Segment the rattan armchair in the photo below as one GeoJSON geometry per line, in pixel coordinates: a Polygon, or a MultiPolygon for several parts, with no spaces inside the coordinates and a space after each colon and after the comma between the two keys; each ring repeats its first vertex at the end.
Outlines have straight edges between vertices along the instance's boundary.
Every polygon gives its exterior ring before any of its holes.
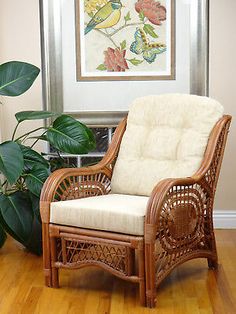
{"type": "Polygon", "coordinates": [[[58,287],[58,268],[67,268],[74,269],[90,265],[98,266],[123,279],[139,284],[140,300],[143,305],[154,308],[156,300],[156,289],[167,275],[178,265],[193,258],[207,257],[209,268],[217,268],[217,254],[213,226],[212,216],[214,197],[231,117],[225,114],[217,122],[211,132],[200,168],[190,177],[174,179],[164,179],[157,183],[148,199],[144,224],[144,234],[140,235],[85,228],[78,226],[52,222],[50,212],[51,204],[54,202],[92,197],[109,194],[111,190],[111,181],[115,165],[124,133],[126,129],[127,118],[120,122],[113,137],[112,142],[104,158],[97,165],[78,169],[74,168],[69,168],[56,171],[48,178],[42,190],[40,206],[43,230],[43,256],[45,281],[47,286],[58,287]]]}

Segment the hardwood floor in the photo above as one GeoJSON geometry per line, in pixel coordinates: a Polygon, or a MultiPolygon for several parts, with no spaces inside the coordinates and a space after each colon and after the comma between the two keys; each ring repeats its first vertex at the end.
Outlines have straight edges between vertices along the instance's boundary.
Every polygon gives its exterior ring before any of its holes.
{"type": "Polygon", "coordinates": [[[8,313],[12,314],[23,313],[62,314],[66,313],[79,314],[144,314],[148,313],[183,314],[207,313],[232,314],[236,313],[236,230],[216,230],[216,236],[220,267],[217,272],[207,269],[207,260],[201,259],[190,261],[178,267],[160,287],[157,292],[158,300],[157,308],[150,310],[139,305],[138,292],[136,285],[121,280],[97,268],[89,267],[74,271],[60,271],[60,289],[55,289],[44,287],[44,280],[42,270],[42,258],[31,255],[22,249],[19,244],[10,239],[0,251],[0,314],[8,313]]]}

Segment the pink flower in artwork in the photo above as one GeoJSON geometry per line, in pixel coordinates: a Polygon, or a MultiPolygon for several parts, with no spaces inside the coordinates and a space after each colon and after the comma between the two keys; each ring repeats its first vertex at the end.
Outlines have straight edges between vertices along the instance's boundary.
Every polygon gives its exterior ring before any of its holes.
{"type": "Polygon", "coordinates": [[[106,67],[108,71],[115,72],[123,72],[127,69],[129,69],[128,65],[125,59],[126,50],[123,50],[119,48],[115,48],[115,49],[108,47],[109,48],[105,51],[104,52],[105,57],[104,64],[106,67]]]}
{"type": "Polygon", "coordinates": [[[138,13],[143,12],[144,16],[148,18],[149,21],[153,24],[157,25],[161,25],[161,22],[165,20],[166,20],[166,8],[162,5],[161,5],[159,1],[151,0],[138,0],[135,4],[135,8],[138,13]]]}

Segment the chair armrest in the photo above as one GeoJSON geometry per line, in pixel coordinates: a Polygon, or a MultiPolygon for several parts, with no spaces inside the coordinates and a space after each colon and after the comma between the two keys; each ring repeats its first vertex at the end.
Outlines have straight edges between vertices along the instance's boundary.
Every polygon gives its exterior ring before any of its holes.
{"type": "Polygon", "coordinates": [[[78,168],[65,168],[54,171],[48,178],[44,184],[41,192],[40,201],[49,201],[49,202],[66,200],[67,199],[79,198],[83,195],[79,195],[79,186],[81,186],[81,192],[86,183],[87,185],[92,182],[94,186],[100,183],[103,184],[104,178],[101,177],[104,176],[109,180],[111,177],[111,170],[108,169],[97,164],[98,165],[88,167],[78,168]],[[77,191],[78,189],[78,194],[71,194],[76,191],[77,191]]]}
{"type": "Polygon", "coordinates": [[[224,151],[229,128],[231,120],[231,116],[223,116],[218,122],[212,130],[204,156],[203,161],[199,169],[192,177],[171,179],[165,179],[158,183],[153,190],[147,206],[147,213],[145,219],[145,234],[147,241],[154,241],[157,233],[162,227],[164,220],[168,223],[172,218],[175,219],[178,214],[180,220],[185,218],[185,216],[191,208],[197,215],[204,215],[208,212],[209,219],[212,219],[212,210],[215,192],[224,151]],[[175,211],[179,211],[175,215],[175,211]]]}
{"type": "Polygon", "coordinates": [[[93,196],[106,194],[110,192],[110,188],[111,170],[98,164],[90,167],[78,168],[66,168],[57,170],[50,175],[44,184],[43,187],[40,198],[40,210],[42,221],[49,221],[50,213],[50,202],[69,200],[93,196]]]}
{"type": "Polygon", "coordinates": [[[198,181],[193,177],[186,177],[188,178],[165,179],[158,183],[153,190],[148,202],[147,209],[147,213],[145,219],[146,225],[158,225],[161,215],[162,211],[169,207],[166,203],[170,202],[171,206],[175,207],[179,202],[181,205],[181,196],[185,202],[186,205],[186,201],[185,199],[186,193],[185,189],[189,189],[191,186],[191,192],[193,191],[193,187],[198,181]]]}
{"type": "Polygon", "coordinates": [[[44,184],[41,192],[40,201],[40,210],[42,221],[48,224],[50,215],[50,203],[56,201],[61,201],[75,199],[92,196],[107,194],[110,192],[110,183],[114,166],[117,156],[122,138],[126,125],[126,117],[120,123],[117,128],[107,152],[101,161],[97,165],[80,168],[66,168],[57,170],[50,175],[44,184]]]}

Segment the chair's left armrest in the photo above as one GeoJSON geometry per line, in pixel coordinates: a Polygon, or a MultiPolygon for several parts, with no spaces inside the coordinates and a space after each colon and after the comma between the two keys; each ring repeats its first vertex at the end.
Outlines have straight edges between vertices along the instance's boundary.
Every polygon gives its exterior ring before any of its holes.
{"type": "Polygon", "coordinates": [[[40,198],[40,210],[42,221],[46,223],[49,222],[50,216],[50,202],[69,200],[99,195],[106,194],[110,192],[110,183],[112,172],[109,168],[102,166],[102,162],[98,164],[93,166],[81,168],[66,168],[57,170],[50,175],[44,184],[43,187],[40,198]]]}
{"type": "Polygon", "coordinates": [[[119,124],[113,136],[112,141],[107,152],[101,161],[97,165],[80,168],[66,168],[57,170],[51,174],[44,184],[41,194],[40,201],[40,210],[42,221],[48,224],[50,217],[50,203],[56,201],[61,201],[105,194],[110,193],[110,184],[113,170],[121,142],[126,126],[126,117],[119,124]]]}

